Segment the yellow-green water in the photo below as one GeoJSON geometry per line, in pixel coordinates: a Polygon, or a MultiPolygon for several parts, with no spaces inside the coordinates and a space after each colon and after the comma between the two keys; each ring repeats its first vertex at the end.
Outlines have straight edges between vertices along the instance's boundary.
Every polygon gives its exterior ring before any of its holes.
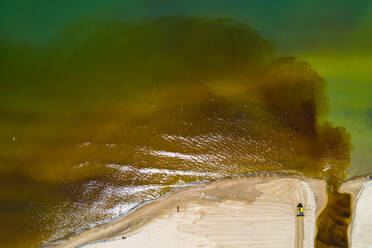
{"type": "Polygon", "coordinates": [[[331,187],[337,187],[345,177],[350,158],[350,135],[346,129],[321,120],[326,119],[329,107],[325,80],[306,62],[289,57],[277,59],[271,43],[265,40],[250,26],[227,19],[188,18],[177,16],[141,23],[124,23],[117,21],[76,24],[68,29],[44,50],[30,45],[3,41],[0,50],[7,55],[0,60],[1,79],[4,86],[0,103],[0,178],[0,216],[1,244],[5,247],[35,247],[126,212],[138,203],[156,197],[178,185],[199,180],[208,180],[230,175],[261,171],[284,171],[295,172],[327,179],[331,187]]]}

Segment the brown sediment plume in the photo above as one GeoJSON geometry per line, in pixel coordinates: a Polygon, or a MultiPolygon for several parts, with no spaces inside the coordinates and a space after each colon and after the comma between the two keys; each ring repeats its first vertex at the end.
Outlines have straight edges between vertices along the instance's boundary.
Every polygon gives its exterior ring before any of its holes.
{"type": "MultiPolygon", "coordinates": [[[[33,182],[55,185],[61,200],[82,204],[87,203],[79,217],[82,223],[86,220],[84,214],[90,213],[90,222],[110,217],[91,212],[90,204],[112,196],[104,190],[127,185],[136,186],[155,184],[165,186],[174,185],[180,180],[186,182],[207,179],[203,176],[165,175],[154,174],[143,176],[141,169],[153,168],[157,169],[216,173],[220,176],[259,171],[296,171],[302,174],[327,179],[332,195],[344,177],[350,158],[350,137],[345,129],[320,120],[329,111],[325,80],[313,70],[309,64],[293,57],[275,58],[272,44],[264,39],[250,26],[224,18],[214,19],[174,16],[135,24],[113,21],[78,23],[65,30],[45,51],[4,42],[0,43],[0,51],[7,51],[7,55],[0,58],[0,74],[6,93],[0,100],[0,130],[3,140],[10,140],[9,133],[18,138],[11,146],[7,142],[0,143],[0,162],[8,165],[1,168],[3,174],[19,174],[33,182]],[[106,164],[130,165],[124,175],[106,164]],[[21,63],[15,61],[21,50],[21,63]]],[[[337,219],[325,217],[319,223],[319,233],[337,219]]],[[[74,209],[60,208],[71,213],[66,215],[77,220],[74,209]]],[[[124,200],[119,197],[106,204],[110,205],[124,200]]],[[[78,222],[73,228],[82,228],[78,222]]]]}
{"type": "Polygon", "coordinates": [[[348,232],[348,227],[351,221],[351,217],[352,213],[351,208],[352,204],[350,195],[345,193],[339,193],[338,189],[342,182],[345,178],[346,170],[350,161],[350,149],[351,151],[350,135],[346,132],[345,128],[339,127],[332,127],[330,123],[326,123],[321,130],[320,135],[321,145],[320,143],[319,149],[323,157],[329,159],[329,163],[333,165],[324,173],[319,174],[327,179],[328,187],[328,204],[319,217],[317,223],[318,231],[315,244],[317,248],[342,247],[349,247],[348,232]]]}
{"type": "MultiPolygon", "coordinates": [[[[71,175],[70,167],[66,163],[66,157],[70,157],[68,164],[75,164],[90,156],[95,156],[93,160],[106,160],[107,155],[96,153],[85,154],[67,146],[89,139],[91,143],[115,143],[143,145],[147,135],[136,130],[139,126],[157,129],[157,134],[164,133],[187,136],[204,135],[211,133],[246,137],[246,155],[252,154],[272,163],[270,168],[255,168],[255,170],[297,170],[302,173],[323,177],[329,177],[323,170],[331,171],[332,185],[337,186],[342,179],[349,161],[350,138],[345,129],[318,120],[328,112],[328,102],[325,90],[325,80],[313,70],[309,64],[293,57],[275,58],[272,44],[264,39],[250,26],[228,19],[188,18],[180,15],[142,23],[125,23],[118,21],[109,21],[86,27],[80,23],[66,30],[44,55],[43,60],[41,55],[23,61],[25,72],[14,75],[14,81],[18,81],[17,89],[13,89],[12,77],[7,72],[7,97],[19,97],[19,92],[27,92],[34,84],[41,89],[34,95],[26,95],[25,101],[30,113],[22,113],[19,109],[7,110],[6,106],[1,109],[9,123],[15,123],[21,115],[34,114],[34,134],[25,129],[11,130],[25,138],[25,142],[36,141],[35,151],[31,148],[27,153],[17,157],[20,161],[16,169],[36,180],[51,181],[82,180],[80,176],[71,175]],[[37,159],[40,151],[48,141],[48,150],[54,159],[41,161],[37,159]],[[59,164],[62,157],[64,166],[57,166],[57,176],[48,171],[48,163],[59,164]],[[44,175],[30,166],[30,162],[44,171],[44,175]],[[192,129],[185,127],[184,123],[192,123],[196,128],[192,129]],[[55,118],[64,117],[62,122],[56,123],[55,118]],[[49,115],[49,107],[57,110],[49,115]],[[258,142],[264,142],[265,146],[259,146],[258,142]],[[71,136],[59,135],[70,132],[71,136]],[[122,130],[134,130],[129,133],[122,130]],[[77,30],[84,30],[81,35],[77,30]],[[45,128],[47,122],[52,123],[45,128]]],[[[12,148],[7,157],[16,156],[18,151],[12,148]]],[[[250,167],[249,162],[244,160],[240,163],[250,167]]],[[[95,174],[83,172],[87,175],[95,174]]]]}

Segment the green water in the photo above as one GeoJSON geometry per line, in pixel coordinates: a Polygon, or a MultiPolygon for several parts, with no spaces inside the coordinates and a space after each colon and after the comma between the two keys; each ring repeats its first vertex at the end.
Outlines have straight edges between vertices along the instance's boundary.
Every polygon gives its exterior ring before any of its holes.
{"type": "MultiPolygon", "coordinates": [[[[126,212],[138,203],[156,197],[178,185],[199,180],[209,180],[225,176],[260,171],[292,171],[328,179],[330,185],[336,187],[345,178],[350,160],[353,175],[371,170],[369,164],[358,167],[359,159],[368,160],[369,155],[357,156],[366,153],[370,135],[370,109],[367,104],[358,112],[365,121],[355,125],[349,118],[354,100],[342,105],[344,97],[358,98],[362,91],[349,84],[328,84],[316,71],[320,64],[313,69],[308,63],[292,58],[278,59],[272,43],[264,39],[251,26],[228,19],[192,18],[174,16],[144,22],[124,22],[116,20],[83,21],[70,26],[44,47],[34,46],[26,42],[16,42],[3,39],[0,43],[0,77],[2,85],[0,104],[0,218],[0,242],[3,247],[35,247],[126,212]],[[351,143],[355,138],[357,141],[350,159],[351,143]],[[358,127],[367,132],[358,136],[358,127]],[[328,118],[332,123],[324,122],[328,118]]],[[[366,100],[370,93],[362,90],[366,100]]]]}
{"type": "Polygon", "coordinates": [[[364,54],[357,53],[353,54],[339,55],[327,55],[305,56],[305,59],[311,63],[314,69],[327,79],[327,90],[330,106],[330,112],[327,119],[336,124],[344,126],[351,135],[353,147],[351,154],[351,162],[348,173],[349,177],[369,173],[372,168],[372,164],[370,148],[372,145],[372,138],[371,111],[372,107],[370,99],[372,90],[372,74],[370,70],[372,63],[372,57],[367,53],[364,54]]]}

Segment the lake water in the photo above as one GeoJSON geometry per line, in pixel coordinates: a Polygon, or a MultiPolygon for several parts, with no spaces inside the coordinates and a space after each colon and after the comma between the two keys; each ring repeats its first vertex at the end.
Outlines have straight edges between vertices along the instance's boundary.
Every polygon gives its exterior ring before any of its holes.
{"type": "MultiPolygon", "coordinates": [[[[370,109],[360,110],[365,121],[359,123],[352,120],[354,112],[338,102],[351,96],[359,95],[359,91],[350,91],[350,84],[326,88],[326,83],[308,64],[291,58],[276,59],[271,43],[262,39],[251,27],[223,19],[194,19],[175,17],[147,23],[133,24],[110,22],[97,25],[75,24],[44,50],[27,44],[2,42],[0,48],[7,55],[0,60],[3,89],[0,102],[0,217],[1,244],[5,247],[34,247],[122,214],[137,204],[158,196],[181,184],[259,171],[275,171],[296,172],[328,179],[331,186],[336,187],[345,178],[350,160],[350,141],[355,137],[365,137],[357,132],[364,129],[371,138],[370,109]],[[327,96],[330,96],[331,110],[327,118],[327,96]],[[320,121],[328,118],[335,124],[320,121]],[[353,126],[350,138],[349,128],[353,126]]],[[[352,175],[370,172],[371,167],[363,165],[359,168],[352,155],[352,175]]],[[[357,159],[369,159],[362,139],[354,149],[352,154],[363,153],[357,159]]]]}

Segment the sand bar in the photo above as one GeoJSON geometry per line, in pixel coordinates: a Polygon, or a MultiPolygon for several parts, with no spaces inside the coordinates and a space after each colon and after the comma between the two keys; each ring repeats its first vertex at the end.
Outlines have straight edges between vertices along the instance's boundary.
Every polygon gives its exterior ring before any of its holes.
{"type": "Polygon", "coordinates": [[[300,247],[313,248],[316,231],[316,218],[327,203],[326,182],[318,179],[294,177],[264,176],[227,179],[178,189],[159,199],[141,207],[121,219],[94,228],[79,234],[60,244],[52,247],[60,247],[69,248],[82,246],[86,248],[153,247],[186,247],[270,247],[281,248],[300,247]],[[296,217],[298,203],[303,203],[305,211],[305,217],[296,217]]]}
{"type": "Polygon", "coordinates": [[[352,221],[348,228],[349,242],[349,248],[372,248],[372,182],[372,177],[368,176],[364,176],[358,178],[346,181],[341,186],[339,191],[342,192],[351,194],[352,198],[352,204],[353,216],[352,221]]]}

